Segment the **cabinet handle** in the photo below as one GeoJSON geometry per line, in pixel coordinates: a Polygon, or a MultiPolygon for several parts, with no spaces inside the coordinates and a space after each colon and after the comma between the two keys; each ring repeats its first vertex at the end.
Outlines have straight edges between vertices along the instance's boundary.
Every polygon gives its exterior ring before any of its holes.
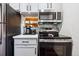
{"type": "Polygon", "coordinates": [[[35,49],[35,56],[36,54],[36,47],[35,49]]]}
{"type": "Polygon", "coordinates": [[[28,5],[27,7],[27,12],[28,10],[28,5]]]}
{"type": "Polygon", "coordinates": [[[49,8],[49,4],[47,2],[47,8],[49,8]]]}
{"type": "Polygon", "coordinates": [[[22,41],[22,43],[29,43],[29,41],[22,41]]]}
{"type": "Polygon", "coordinates": [[[50,3],[50,8],[52,8],[52,3],[50,3]]]}
{"type": "Polygon", "coordinates": [[[31,10],[31,4],[30,6],[30,12],[31,10]]]}

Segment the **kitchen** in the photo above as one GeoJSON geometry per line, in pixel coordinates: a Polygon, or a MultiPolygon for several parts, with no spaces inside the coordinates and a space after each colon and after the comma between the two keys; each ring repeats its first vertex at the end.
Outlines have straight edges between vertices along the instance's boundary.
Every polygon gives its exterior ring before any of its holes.
{"type": "Polygon", "coordinates": [[[63,21],[63,10],[62,3],[6,3],[8,4],[2,3],[4,4],[0,4],[0,28],[1,26],[0,30],[1,34],[0,32],[0,44],[2,45],[0,51],[1,52],[0,55],[11,56],[71,56],[72,54],[72,43],[73,45],[72,37],[68,36],[66,36],[63,34],[59,34],[59,33],[61,30],[63,23],[62,25],[63,21]]]}

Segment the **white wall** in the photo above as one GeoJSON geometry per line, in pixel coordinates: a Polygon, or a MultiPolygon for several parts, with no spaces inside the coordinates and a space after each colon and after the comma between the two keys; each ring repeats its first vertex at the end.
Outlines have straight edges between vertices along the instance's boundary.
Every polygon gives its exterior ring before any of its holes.
{"type": "Polygon", "coordinates": [[[79,2],[78,4],[76,3],[71,3],[67,4],[69,3],[65,4],[67,3],[63,4],[63,13],[64,11],[63,16],[63,25],[61,30],[60,33],[61,34],[67,35],[72,37],[73,43],[73,50],[72,55],[77,56],[79,56],[79,2]]]}

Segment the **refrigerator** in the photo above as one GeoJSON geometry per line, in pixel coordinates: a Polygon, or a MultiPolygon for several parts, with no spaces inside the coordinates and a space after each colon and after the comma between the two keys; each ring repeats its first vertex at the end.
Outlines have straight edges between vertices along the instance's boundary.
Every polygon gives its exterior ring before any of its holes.
{"type": "Polygon", "coordinates": [[[20,27],[21,19],[20,21],[21,18],[20,13],[16,11],[10,6],[8,5],[10,4],[4,3],[0,3],[0,56],[13,56],[14,54],[14,41],[13,36],[20,34],[20,27]]]}
{"type": "Polygon", "coordinates": [[[6,50],[6,46],[5,48],[6,42],[5,44],[6,38],[6,8],[5,4],[0,4],[0,56],[5,56],[6,50]]]}

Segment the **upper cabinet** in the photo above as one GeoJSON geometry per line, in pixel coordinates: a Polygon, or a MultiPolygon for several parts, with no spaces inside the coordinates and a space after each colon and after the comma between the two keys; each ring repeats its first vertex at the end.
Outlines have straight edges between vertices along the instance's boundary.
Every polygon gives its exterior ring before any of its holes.
{"type": "Polygon", "coordinates": [[[9,4],[13,9],[18,10],[21,12],[29,12],[27,11],[33,12],[37,12],[42,9],[51,9],[53,11],[60,11],[58,12],[62,11],[62,4],[60,3],[19,3],[21,4],[17,3],[11,3],[9,4]]]}
{"type": "Polygon", "coordinates": [[[30,6],[30,11],[33,12],[38,12],[38,7],[39,9],[38,5],[40,4],[36,3],[31,3],[30,6]]]}
{"type": "Polygon", "coordinates": [[[14,10],[19,11],[19,3],[9,3],[9,4],[14,10]]]}
{"type": "Polygon", "coordinates": [[[29,12],[27,11],[34,12],[38,12],[38,4],[36,3],[21,3],[20,6],[20,12],[29,12]]]}
{"type": "Polygon", "coordinates": [[[39,10],[42,9],[47,9],[47,3],[39,3],[39,10]]]}
{"type": "Polygon", "coordinates": [[[29,7],[28,3],[20,3],[20,12],[28,12],[29,8],[29,7]]]}
{"type": "Polygon", "coordinates": [[[58,12],[62,11],[62,4],[60,3],[40,3],[39,6],[39,10],[42,9],[52,9],[52,11],[60,11],[58,12]]]}
{"type": "Polygon", "coordinates": [[[62,3],[52,3],[52,9],[55,11],[61,12],[62,10],[62,3]]]}

